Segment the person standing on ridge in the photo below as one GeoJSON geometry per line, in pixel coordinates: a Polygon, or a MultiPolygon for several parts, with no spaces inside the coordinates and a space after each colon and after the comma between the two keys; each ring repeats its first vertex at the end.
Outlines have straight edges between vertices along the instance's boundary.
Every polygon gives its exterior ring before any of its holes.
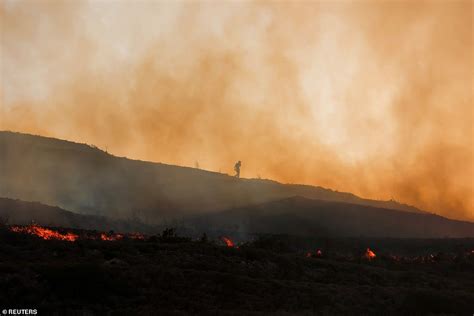
{"type": "Polygon", "coordinates": [[[241,161],[239,161],[235,164],[234,168],[235,172],[236,172],[235,177],[240,178],[240,171],[241,165],[241,161]]]}

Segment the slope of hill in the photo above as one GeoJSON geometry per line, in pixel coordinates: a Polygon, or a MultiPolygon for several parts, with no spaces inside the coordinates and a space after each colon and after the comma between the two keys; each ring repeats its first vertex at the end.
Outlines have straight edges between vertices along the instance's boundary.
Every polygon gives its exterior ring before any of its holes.
{"type": "Polygon", "coordinates": [[[133,220],[114,220],[100,216],[76,214],[62,209],[58,207],[47,206],[37,202],[27,202],[4,198],[0,198],[0,224],[5,222],[11,225],[28,225],[33,222],[42,226],[74,228],[105,231],[114,230],[120,232],[132,232],[155,233],[155,228],[133,220]]]}
{"type": "Polygon", "coordinates": [[[474,223],[451,220],[437,215],[412,213],[361,205],[329,201],[315,200],[299,197],[293,197],[278,201],[274,201],[253,206],[248,206],[218,213],[196,217],[185,222],[187,226],[198,231],[209,230],[227,232],[233,231],[235,235],[256,234],[280,234],[329,237],[379,237],[414,238],[474,237],[474,223]]]}
{"type": "Polygon", "coordinates": [[[280,199],[297,195],[315,199],[328,200],[395,209],[413,212],[422,212],[416,208],[391,201],[378,201],[363,199],[349,193],[342,193],[323,188],[303,185],[282,184],[275,181],[251,179],[238,179],[224,174],[196,169],[127,159],[113,156],[95,147],[57,139],[10,132],[0,132],[0,196],[30,201],[38,201],[45,204],[58,206],[77,213],[99,215],[116,218],[139,218],[148,223],[158,223],[166,218],[176,217],[203,212],[221,210],[280,199]]]}

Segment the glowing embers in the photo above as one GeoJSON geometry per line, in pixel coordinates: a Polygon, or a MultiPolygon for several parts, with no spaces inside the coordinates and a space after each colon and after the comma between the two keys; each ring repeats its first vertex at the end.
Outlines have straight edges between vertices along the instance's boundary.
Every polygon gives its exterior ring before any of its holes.
{"type": "Polygon", "coordinates": [[[227,247],[231,247],[231,248],[235,247],[235,245],[233,241],[229,238],[225,236],[222,236],[220,239],[225,243],[227,247]]]}
{"type": "Polygon", "coordinates": [[[127,239],[142,240],[146,240],[146,236],[144,234],[138,233],[133,233],[125,234],[109,232],[110,233],[101,233],[100,235],[100,239],[104,241],[116,241],[121,240],[125,238],[127,239]]]}
{"type": "Polygon", "coordinates": [[[365,258],[369,260],[372,260],[376,258],[376,254],[369,248],[368,247],[365,253],[365,258]]]}
{"type": "Polygon", "coordinates": [[[104,233],[101,233],[100,238],[101,240],[106,241],[115,241],[123,239],[125,237],[121,234],[117,234],[113,233],[108,234],[104,233]]]}
{"type": "Polygon", "coordinates": [[[45,240],[63,240],[72,242],[77,240],[79,237],[78,235],[70,232],[65,233],[61,233],[50,229],[41,227],[37,225],[31,225],[29,226],[11,226],[10,229],[11,231],[19,233],[24,233],[37,236],[45,240]]]}
{"type": "Polygon", "coordinates": [[[146,236],[144,234],[138,233],[129,233],[128,235],[127,233],[127,238],[131,239],[142,240],[146,240],[146,236]]]}
{"type": "Polygon", "coordinates": [[[321,258],[323,255],[323,253],[321,249],[317,249],[317,250],[313,252],[309,251],[306,253],[306,257],[309,258],[321,258]]]}

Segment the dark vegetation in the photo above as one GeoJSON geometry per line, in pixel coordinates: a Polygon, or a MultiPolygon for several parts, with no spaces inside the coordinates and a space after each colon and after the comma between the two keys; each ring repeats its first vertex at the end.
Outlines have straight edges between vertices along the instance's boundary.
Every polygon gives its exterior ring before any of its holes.
{"type": "Polygon", "coordinates": [[[46,241],[33,236],[9,232],[4,226],[0,231],[0,307],[37,308],[40,314],[132,314],[151,315],[172,314],[259,315],[274,314],[281,315],[300,314],[304,315],[323,314],[462,314],[471,315],[474,311],[474,253],[474,239],[418,240],[382,239],[309,239],[301,237],[267,235],[230,249],[217,241],[193,240],[177,236],[175,230],[169,229],[156,236],[141,240],[126,239],[117,241],[79,240],[75,242],[59,241],[46,241]],[[377,259],[370,261],[362,257],[366,247],[371,247],[377,254],[377,259]],[[324,255],[320,258],[306,258],[305,252],[321,248],[324,255]],[[397,253],[402,248],[406,253],[397,253]]]}

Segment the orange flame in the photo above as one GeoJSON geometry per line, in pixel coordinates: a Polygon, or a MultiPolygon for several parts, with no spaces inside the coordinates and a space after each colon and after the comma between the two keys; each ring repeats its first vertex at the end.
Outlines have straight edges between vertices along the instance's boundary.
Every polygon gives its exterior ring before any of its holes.
{"type": "Polygon", "coordinates": [[[233,241],[230,238],[223,236],[222,235],[221,240],[224,241],[227,247],[233,247],[235,246],[233,241]]]}
{"type": "Polygon", "coordinates": [[[25,233],[37,236],[45,240],[52,240],[52,239],[69,241],[72,242],[78,239],[79,236],[73,233],[69,232],[63,234],[53,230],[45,228],[35,225],[25,227],[19,226],[14,226],[10,227],[11,231],[19,233],[25,233]]]}
{"type": "Polygon", "coordinates": [[[371,250],[369,249],[371,248],[367,248],[365,255],[365,257],[369,260],[371,260],[375,258],[376,256],[376,254],[371,250]]]}
{"type": "MultiPolygon", "coordinates": [[[[78,235],[70,232],[63,233],[39,226],[36,224],[28,226],[10,226],[10,231],[17,233],[23,233],[28,234],[35,235],[45,240],[51,240],[55,239],[57,240],[76,241],[80,237],[78,235]]],[[[101,233],[99,239],[105,241],[115,241],[123,239],[126,235],[128,239],[138,240],[145,240],[146,238],[145,234],[137,233],[124,234],[116,233],[101,233]]],[[[98,239],[97,235],[93,235],[83,234],[80,238],[86,239],[98,239]]]]}
{"type": "Polygon", "coordinates": [[[101,240],[106,241],[114,241],[118,240],[123,239],[124,236],[121,234],[112,234],[108,235],[104,233],[101,233],[101,237],[100,235],[101,240]]]}

